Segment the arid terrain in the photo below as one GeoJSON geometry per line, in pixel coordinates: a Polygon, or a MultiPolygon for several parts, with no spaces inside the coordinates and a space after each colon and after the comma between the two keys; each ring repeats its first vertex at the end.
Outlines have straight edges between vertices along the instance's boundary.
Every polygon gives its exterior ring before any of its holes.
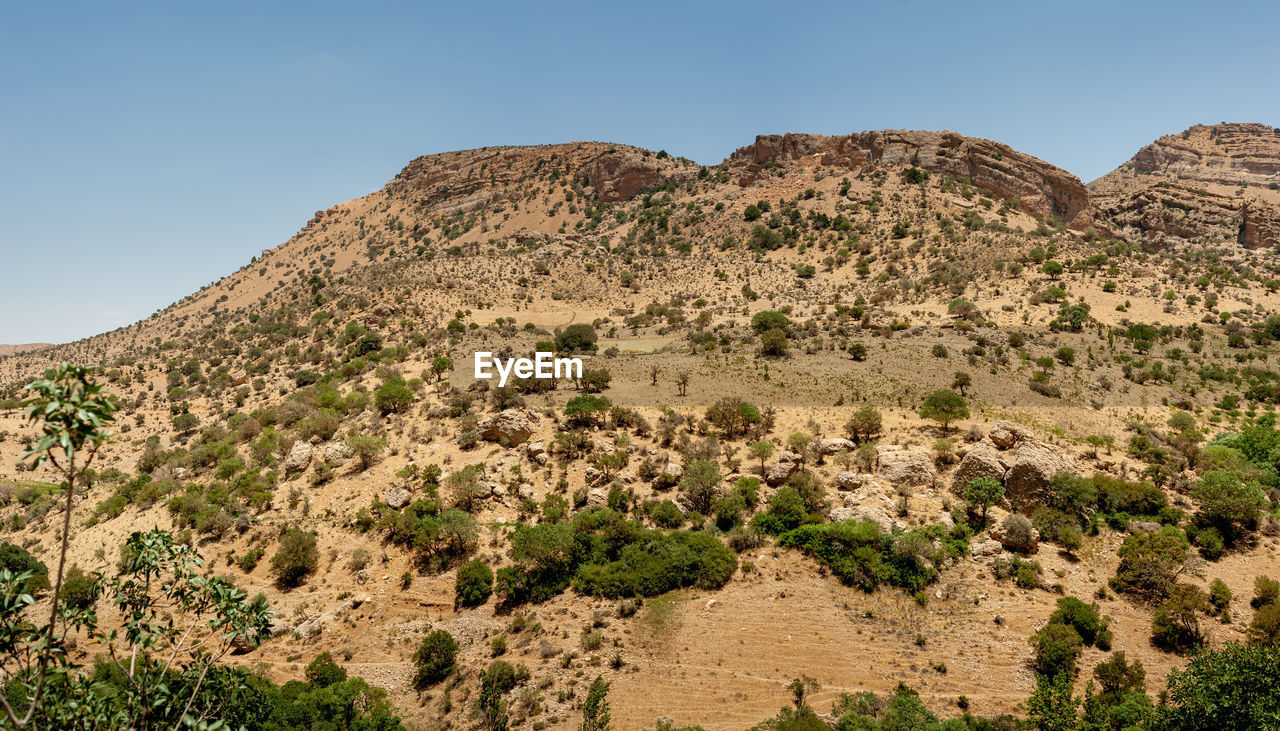
{"type": "MultiPolygon", "coordinates": [[[[1072,680],[1077,694],[1119,650],[1146,670],[1139,687],[1157,704],[1169,672],[1188,665],[1193,647],[1250,641],[1256,576],[1280,577],[1280,454],[1267,451],[1280,384],[1280,128],[1220,123],[1162,137],[1093,183],[999,143],[946,132],[886,130],[840,136],[762,135],[715,166],[600,141],[470,150],[415,158],[379,191],[317,211],[293,238],[142,322],[63,346],[0,346],[0,534],[51,566],[62,518],[55,471],[19,461],[34,432],[18,405],[25,385],[60,360],[93,366],[119,404],[114,436],[77,492],[69,561],[85,571],[112,572],[129,533],[160,526],[196,546],[212,571],[271,601],[272,638],[229,659],[278,683],[297,679],[322,650],[387,694],[408,728],[490,728],[492,709],[479,708],[481,676],[497,660],[527,669],[499,701],[512,729],[577,728],[591,680],[606,679],[614,728],[750,729],[793,703],[792,679],[816,680],[805,702],[833,725],[842,694],[912,688],[935,716],[1026,717],[1041,661],[1030,638],[1048,625],[1060,599],[1075,596],[1104,618],[1110,642],[1084,642],[1072,680]],[[547,349],[583,358],[584,378],[508,384],[473,379],[473,352],[518,356],[547,349]],[[1180,584],[1204,591],[1189,645],[1153,637],[1153,622],[1180,584]],[[447,680],[416,683],[415,650],[434,630],[447,630],[460,650],[447,680]],[[271,560],[291,530],[315,533],[317,559],[299,582],[282,581],[271,560]],[[1178,534],[1182,552],[1136,579],[1120,555],[1149,536],[1178,534]],[[459,568],[479,560],[498,577],[476,602],[458,600],[459,568]],[[728,567],[664,558],[706,539],[732,557],[728,567]],[[1214,512],[1207,474],[1232,480],[1232,513],[1214,512]],[[981,477],[1001,488],[985,510],[969,486],[981,477]],[[873,535],[857,552],[836,526],[873,535]]],[[[85,662],[102,648],[78,645],[85,662]]]]}

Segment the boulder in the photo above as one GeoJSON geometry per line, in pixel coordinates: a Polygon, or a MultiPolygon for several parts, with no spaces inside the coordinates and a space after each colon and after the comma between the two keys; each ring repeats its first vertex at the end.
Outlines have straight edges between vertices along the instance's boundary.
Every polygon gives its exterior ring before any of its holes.
{"type": "Polygon", "coordinates": [[[896,486],[903,484],[915,486],[931,484],[936,476],[932,452],[924,447],[909,447],[883,446],[878,449],[878,466],[877,477],[896,486]]]}
{"type": "Polygon", "coordinates": [[[1005,420],[999,420],[989,433],[989,439],[1002,449],[1008,449],[1023,441],[1035,441],[1034,433],[1018,424],[1005,420]]]}
{"type": "Polygon", "coordinates": [[[410,504],[412,496],[408,490],[399,486],[393,486],[387,490],[384,499],[385,504],[389,507],[397,510],[401,509],[410,504]]]}
{"type": "Polygon", "coordinates": [[[1003,483],[1007,471],[1007,467],[997,450],[989,445],[980,443],[968,450],[953,473],[950,489],[955,494],[962,495],[965,487],[971,480],[982,478],[991,478],[1003,483]]]}
{"type": "Polygon", "coordinates": [[[851,471],[842,471],[837,475],[836,480],[838,489],[845,491],[853,491],[873,486],[875,482],[875,478],[873,475],[851,471]]]}
{"type": "Polygon", "coordinates": [[[497,442],[507,447],[517,446],[527,441],[534,431],[538,423],[539,419],[535,412],[525,409],[507,409],[496,415],[485,417],[478,422],[477,427],[482,438],[488,441],[497,442]]]}
{"type": "Polygon", "coordinates": [[[971,544],[970,549],[971,554],[975,557],[985,557],[998,555],[1003,552],[1003,547],[997,540],[989,540],[975,541],[971,544]]]}
{"type": "Polygon", "coordinates": [[[675,462],[667,462],[659,474],[659,480],[671,484],[675,484],[681,480],[684,472],[683,466],[675,462]]]}
{"type": "Polygon", "coordinates": [[[299,441],[295,442],[289,453],[282,464],[282,469],[286,475],[304,471],[310,464],[314,451],[314,447],[307,443],[299,441]]]}
{"type": "Polygon", "coordinates": [[[323,460],[327,466],[334,467],[344,464],[352,455],[352,449],[345,442],[339,441],[334,441],[325,446],[323,450],[323,460]]]}
{"type": "Polygon", "coordinates": [[[606,491],[601,488],[595,488],[588,491],[587,504],[588,508],[593,508],[606,507],[608,500],[606,491]]]}
{"type": "Polygon", "coordinates": [[[851,440],[843,438],[832,438],[830,439],[823,439],[818,442],[818,452],[823,455],[833,455],[843,451],[848,452],[852,452],[856,449],[856,445],[851,440]]]}
{"type": "Polygon", "coordinates": [[[1070,459],[1058,453],[1043,442],[1026,441],[1018,444],[1013,453],[1012,463],[1005,477],[1006,496],[1014,506],[1029,512],[1047,502],[1049,484],[1053,476],[1061,472],[1076,472],[1075,465],[1070,459]]]}
{"type": "Polygon", "coordinates": [[[765,476],[765,481],[772,486],[776,486],[785,482],[799,469],[801,457],[797,454],[789,451],[783,451],[775,464],[769,468],[765,476]]]}
{"type": "Polygon", "coordinates": [[[1138,534],[1147,534],[1159,532],[1162,528],[1161,524],[1151,521],[1130,521],[1128,527],[1131,533],[1138,534]]]}

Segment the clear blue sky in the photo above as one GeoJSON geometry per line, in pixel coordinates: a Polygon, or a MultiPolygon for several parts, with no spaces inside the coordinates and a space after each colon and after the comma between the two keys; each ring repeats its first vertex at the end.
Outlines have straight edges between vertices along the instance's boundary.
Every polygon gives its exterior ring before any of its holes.
{"type": "Polygon", "coordinates": [[[0,343],[70,340],[136,321],[248,262],[250,257],[289,238],[316,210],[375,190],[416,155],[489,145],[604,140],[647,146],[712,164],[761,133],[795,131],[835,133],[884,128],[948,129],[1005,142],[1090,180],[1108,171],[1150,140],[1200,122],[1257,121],[1280,125],[1280,3],[1086,2],[667,3],[328,3],[70,3],[5,1],[0,7],[0,343]]]}

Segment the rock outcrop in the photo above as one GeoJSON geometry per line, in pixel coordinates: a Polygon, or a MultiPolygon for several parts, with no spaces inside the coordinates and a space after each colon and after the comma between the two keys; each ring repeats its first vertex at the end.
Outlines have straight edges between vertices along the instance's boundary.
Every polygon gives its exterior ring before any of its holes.
{"type": "Polygon", "coordinates": [[[1020,443],[1012,453],[1011,464],[1005,479],[1006,496],[1013,505],[1028,512],[1047,501],[1049,483],[1055,475],[1061,472],[1077,472],[1074,462],[1040,441],[1027,441],[1020,443]]]}
{"type": "Polygon", "coordinates": [[[299,441],[294,443],[288,454],[281,465],[286,476],[304,471],[309,466],[315,450],[313,446],[306,442],[299,441]]]}
{"type": "Polygon", "coordinates": [[[798,454],[789,451],[785,451],[780,454],[778,459],[768,470],[765,476],[766,483],[772,486],[782,485],[800,468],[801,458],[798,454]]]}
{"type": "Polygon", "coordinates": [[[1280,243],[1280,205],[1273,191],[1280,186],[1280,129],[1260,124],[1231,123],[1208,126],[1198,124],[1178,134],[1164,136],[1139,150],[1131,159],[1103,177],[1088,184],[1092,213],[1108,234],[1152,248],[1181,243],[1212,242],[1235,242],[1247,248],[1273,247],[1280,243]]]}
{"type": "Polygon", "coordinates": [[[983,443],[979,443],[970,448],[965,454],[953,473],[950,488],[952,492],[958,495],[963,495],[964,489],[970,481],[981,478],[990,478],[1003,483],[1007,472],[1007,466],[999,453],[993,446],[983,443]]]}
{"type": "Polygon", "coordinates": [[[967,178],[976,186],[1004,199],[1017,199],[1026,210],[1040,217],[1057,215],[1070,225],[1088,207],[1088,194],[1081,180],[1066,171],[1000,143],[947,131],[881,130],[838,136],[807,134],[759,135],[753,144],[736,150],[725,162],[737,171],[744,182],[752,180],[763,170],[765,164],[796,163],[808,160],[818,165],[844,168],[856,174],[872,166],[913,166],[955,178],[967,178]]]}
{"type": "Polygon", "coordinates": [[[924,447],[899,447],[890,445],[878,447],[878,461],[877,476],[881,481],[896,485],[918,486],[931,484],[936,476],[936,472],[931,451],[924,447]]]}
{"type": "Polygon", "coordinates": [[[485,417],[478,422],[477,428],[482,438],[488,441],[497,442],[506,447],[512,447],[523,443],[528,440],[535,430],[539,420],[538,416],[532,411],[525,409],[507,409],[496,415],[485,417]]]}

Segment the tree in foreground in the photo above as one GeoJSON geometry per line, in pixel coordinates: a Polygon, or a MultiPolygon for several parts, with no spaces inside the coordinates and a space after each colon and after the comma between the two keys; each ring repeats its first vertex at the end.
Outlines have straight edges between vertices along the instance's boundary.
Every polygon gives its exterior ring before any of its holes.
{"type": "MultiPolygon", "coordinates": [[[[35,602],[25,588],[31,574],[0,571],[0,595],[4,596],[0,609],[0,647],[7,652],[23,652],[15,658],[17,666],[3,665],[24,693],[16,708],[1,694],[0,701],[9,724],[18,729],[30,725],[43,701],[47,681],[51,672],[65,674],[70,668],[57,627],[62,607],[60,597],[70,536],[74,486],[92,463],[101,447],[110,441],[111,434],[105,426],[114,420],[115,400],[104,393],[103,387],[91,379],[92,369],[63,363],[26,387],[33,395],[23,403],[27,419],[38,426],[41,435],[23,453],[22,460],[32,459],[35,468],[49,462],[64,476],[65,504],[58,560],[48,621],[43,627],[33,629],[25,619],[25,609],[35,602]]],[[[83,610],[70,612],[63,616],[64,630],[85,626],[92,620],[92,614],[83,610]]]]}
{"type": "Polygon", "coordinates": [[[1164,709],[1161,728],[1178,729],[1220,729],[1224,731],[1237,731],[1280,727],[1280,685],[1275,682],[1280,676],[1280,647],[1228,643],[1219,649],[1200,653],[1194,657],[1185,669],[1172,671],[1167,678],[1167,704],[1164,709]]]}

